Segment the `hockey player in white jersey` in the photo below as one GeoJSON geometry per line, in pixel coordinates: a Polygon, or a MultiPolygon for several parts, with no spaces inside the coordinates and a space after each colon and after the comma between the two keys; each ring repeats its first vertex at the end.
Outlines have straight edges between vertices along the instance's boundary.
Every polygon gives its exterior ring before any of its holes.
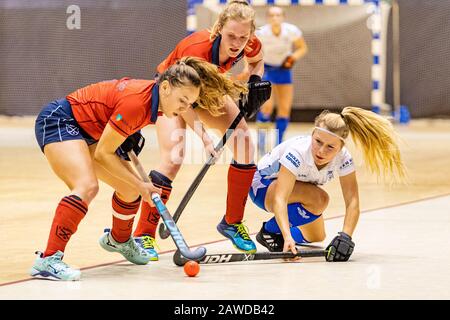
{"type": "Polygon", "coordinates": [[[276,144],[282,143],[285,132],[289,124],[294,93],[293,78],[293,73],[292,69],[295,63],[304,57],[308,51],[308,47],[304,38],[303,33],[296,25],[285,22],[285,14],[283,8],[276,6],[270,6],[267,11],[267,19],[268,23],[260,28],[256,32],[258,38],[261,42],[264,53],[264,74],[263,79],[272,82],[272,96],[261,108],[257,115],[256,123],[259,129],[258,136],[258,154],[263,155],[266,151],[266,132],[271,126],[271,115],[276,104],[276,110],[275,127],[277,131],[276,144]]]}
{"type": "Polygon", "coordinates": [[[298,136],[281,143],[259,161],[249,194],[253,202],[262,209],[275,215],[264,224],[256,237],[257,241],[271,251],[291,251],[296,254],[295,244],[318,242],[325,240],[324,221],[322,215],[328,204],[329,196],[320,186],[338,176],[345,203],[345,217],[342,229],[329,245],[335,247],[336,251],[333,261],[348,261],[356,244],[351,240],[360,215],[358,187],[354,163],[351,155],[345,146],[346,138],[351,135],[356,147],[362,150],[364,161],[370,171],[381,177],[394,177],[401,181],[405,178],[405,169],[395,137],[395,132],[391,123],[373,112],[354,107],[345,107],[340,114],[324,111],[315,119],[315,126],[310,136],[298,136]]]}

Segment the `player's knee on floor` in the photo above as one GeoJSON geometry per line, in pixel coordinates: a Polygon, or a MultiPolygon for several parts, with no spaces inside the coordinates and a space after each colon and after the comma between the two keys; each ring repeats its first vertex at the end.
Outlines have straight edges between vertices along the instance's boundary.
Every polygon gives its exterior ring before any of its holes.
{"type": "Polygon", "coordinates": [[[309,235],[304,235],[304,233],[297,227],[291,227],[290,229],[291,235],[295,241],[296,243],[300,244],[304,243],[321,242],[325,240],[326,236],[324,232],[317,233],[309,235]]]}
{"type": "Polygon", "coordinates": [[[291,227],[290,230],[291,235],[295,242],[298,244],[310,243],[310,241],[309,241],[304,237],[302,232],[301,231],[298,227],[291,227]]]}
{"type": "Polygon", "coordinates": [[[325,240],[326,236],[325,232],[318,232],[310,235],[306,235],[306,239],[307,238],[309,242],[321,242],[325,240]]]}
{"type": "MultiPolygon", "coordinates": [[[[292,227],[296,227],[304,225],[311,223],[320,217],[322,215],[316,215],[312,213],[306,209],[299,203],[293,203],[288,205],[288,215],[289,221],[292,227]]],[[[273,218],[266,222],[266,230],[273,233],[280,233],[281,231],[276,221],[275,216],[273,218]]]]}
{"type": "Polygon", "coordinates": [[[314,221],[320,217],[321,215],[317,215],[306,209],[304,207],[301,203],[293,203],[288,205],[288,211],[289,221],[291,225],[295,227],[305,225],[310,223],[314,221]]]}

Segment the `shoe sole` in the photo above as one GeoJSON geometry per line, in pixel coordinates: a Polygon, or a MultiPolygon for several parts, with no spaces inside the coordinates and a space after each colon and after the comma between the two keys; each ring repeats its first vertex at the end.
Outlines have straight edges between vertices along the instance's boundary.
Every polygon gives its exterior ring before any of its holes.
{"type": "Polygon", "coordinates": [[[235,248],[240,251],[246,254],[255,254],[257,251],[257,249],[251,250],[244,250],[238,247],[233,243],[232,243],[235,248]]]}
{"type": "Polygon", "coordinates": [[[32,268],[30,272],[30,275],[34,278],[47,280],[56,281],[79,281],[81,277],[81,274],[78,276],[71,279],[62,279],[58,277],[55,276],[49,272],[44,271],[40,271],[34,268],[32,268]]]}

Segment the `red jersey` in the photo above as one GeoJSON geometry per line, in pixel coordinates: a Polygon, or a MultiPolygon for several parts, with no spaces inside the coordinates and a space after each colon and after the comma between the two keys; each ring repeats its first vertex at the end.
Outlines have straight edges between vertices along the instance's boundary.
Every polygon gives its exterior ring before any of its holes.
{"type": "Polygon", "coordinates": [[[81,128],[95,140],[99,140],[102,133],[108,122],[121,136],[127,137],[147,125],[155,123],[158,115],[159,96],[158,91],[159,86],[152,80],[141,80],[126,78],[121,78],[123,79],[106,81],[90,85],[77,90],[66,97],[71,105],[74,116],[81,128]]]}
{"type": "Polygon", "coordinates": [[[198,57],[203,59],[218,66],[221,73],[229,71],[232,67],[236,63],[245,56],[250,58],[256,56],[261,50],[262,45],[259,39],[255,35],[250,39],[247,45],[241,53],[237,57],[231,58],[223,65],[219,65],[219,51],[221,36],[219,36],[213,40],[210,40],[210,32],[207,30],[202,30],[192,34],[180,41],[173,51],[169,55],[157,68],[157,72],[161,74],[178,60],[183,57],[190,56],[198,57]]]}

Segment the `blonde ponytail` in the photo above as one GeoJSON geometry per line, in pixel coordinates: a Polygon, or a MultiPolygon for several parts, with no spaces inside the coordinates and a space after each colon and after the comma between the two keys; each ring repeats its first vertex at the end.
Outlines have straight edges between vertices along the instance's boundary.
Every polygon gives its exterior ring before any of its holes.
{"type": "Polygon", "coordinates": [[[378,176],[393,181],[404,181],[406,177],[406,169],[402,161],[400,151],[396,139],[397,135],[391,123],[386,119],[370,111],[355,107],[348,107],[343,109],[341,114],[331,113],[327,111],[322,112],[316,119],[315,125],[326,129],[345,139],[350,133],[356,147],[361,148],[363,153],[364,161],[370,171],[374,173],[378,176]]]}

